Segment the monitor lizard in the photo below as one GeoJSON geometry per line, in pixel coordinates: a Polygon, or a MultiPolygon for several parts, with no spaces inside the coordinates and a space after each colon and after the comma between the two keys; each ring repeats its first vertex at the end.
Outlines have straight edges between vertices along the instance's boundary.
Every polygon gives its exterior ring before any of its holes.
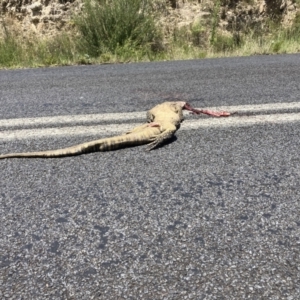
{"type": "Polygon", "coordinates": [[[13,153],[0,155],[0,159],[11,158],[30,158],[34,157],[47,158],[72,156],[99,151],[108,151],[126,147],[147,144],[146,150],[149,151],[164,143],[166,141],[171,138],[180,127],[180,125],[183,120],[183,111],[184,109],[196,114],[204,113],[205,114],[217,117],[224,116],[229,116],[230,114],[226,112],[216,112],[208,110],[201,110],[192,108],[187,102],[181,101],[177,101],[173,102],[165,102],[156,106],[147,112],[147,123],[141,125],[122,135],[100,139],[61,149],[35,152],[13,153]]]}

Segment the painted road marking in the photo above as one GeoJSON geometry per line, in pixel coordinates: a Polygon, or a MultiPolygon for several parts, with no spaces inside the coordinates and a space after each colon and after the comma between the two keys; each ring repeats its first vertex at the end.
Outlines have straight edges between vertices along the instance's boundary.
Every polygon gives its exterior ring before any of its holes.
{"type": "MultiPolygon", "coordinates": [[[[97,138],[125,133],[134,127],[140,125],[141,123],[110,124],[94,125],[77,125],[65,127],[42,128],[22,129],[14,129],[2,130],[0,133],[0,142],[19,139],[31,139],[48,137],[77,136],[94,136],[97,138]]],[[[181,130],[185,130],[220,127],[234,127],[249,126],[257,124],[274,124],[296,122],[300,122],[300,113],[278,113],[276,114],[271,114],[244,116],[238,117],[218,118],[200,117],[196,119],[185,120],[181,126],[181,130]]],[[[79,123],[89,122],[93,118],[100,120],[112,121],[127,120],[134,115],[133,119],[145,115],[145,112],[138,112],[136,113],[109,114],[97,115],[83,115],[79,116],[53,117],[22,119],[1,120],[0,129],[5,122],[11,122],[9,127],[18,126],[30,126],[38,124],[46,126],[50,124],[55,125],[62,125],[74,122],[79,123]]],[[[270,104],[245,106],[223,107],[210,108],[210,109],[243,112],[247,112],[268,110],[300,108],[300,103],[291,103],[271,105],[270,104]]]]}
{"type": "Polygon", "coordinates": [[[9,130],[4,132],[0,132],[0,142],[3,140],[26,139],[30,139],[48,137],[76,136],[91,136],[96,135],[101,137],[124,133],[128,131],[139,124],[111,124],[109,125],[83,126],[78,126],[55,128],[30,129],[16,130],[9,130]]]}
{"type": "Polygon", "coordinates": [[[230,117],[226,118],[219,118],[196,120],[188,120],[183,124],[187,126],[182,126],[182,129],[185,130],[202,128],[213,127],[234,127],[248,126],[258,124],[265,124],[263,123],[276,124],[282,123],[299,122],[300,120],[300,113],[288,113],[286,114],[270,114],[264,115],[250,116],[231,118],[230,117]]]}
{"type": "MultiPolygon", "coordinates": [[[[141,119],[141,121],[145,120],[146,115],[146,111],[139,112],[113,113],[98,114],[76,115],[55,116],[51,117],[24,118],[10,119],[6,119],[0,120],[0,129],[3,128],[21,127],[44,126],[74,124],[105,122],[110,121],[111,123],[116,120],[120,121],[124,121],[141,119]]],[[[225,110],[231,112],[236,112],[240,113],[249,112],[265,112],[270,111],[274,112],[283,110],[287,110],[300,109],[300,102],[292,102],[290,103],[275,103],[265,104],[251,105],[229,106],[212,107],[204,108],[202,109],[221,110],[225,110]]],[[[189,113],[185,111],[185,115],[189,113]]]]}
{"type": "Polygon", "coordinates": [[[288,103],[274,103],[262,104],[250,105],[230,106],[224,106],[212,107],[208,109],[217,110],[225,110],[231,112],[237,112],[241,113],[246,112],[261,112],[274,111],[274,112],[278,111],[287,110],[300,109],[300,102],[292,102],[288,103]]]}
{"type": "Polygon", "coordinates": [[[51,117],[24,118],[0,120],[0,128],[8,128],[26,126],[46,126],[57,125],[55,126],[76,123],[78,124],[83,123],[92,123],[110,121],[112,122],[117,120],[120,121],[124,121],[140,119],[146,119],[146,112],[131,112],[129,113],[114,113],[98,114],[76,115],[55,116],[51,117]]]}

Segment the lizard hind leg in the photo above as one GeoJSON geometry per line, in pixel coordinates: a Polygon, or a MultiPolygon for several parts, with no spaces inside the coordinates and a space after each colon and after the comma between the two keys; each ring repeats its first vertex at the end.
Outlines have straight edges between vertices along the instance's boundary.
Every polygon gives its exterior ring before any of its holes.
{"type": "Polygon", "coordinates": [[[175,129],[169,129],[164,131],[155,138],[154,141],[153,141],[147,145],[145,151],[150,151],[156,148],[161,145],[174,136],[174,134],[176,131],[176,127],[174,126],[175,129]]]}

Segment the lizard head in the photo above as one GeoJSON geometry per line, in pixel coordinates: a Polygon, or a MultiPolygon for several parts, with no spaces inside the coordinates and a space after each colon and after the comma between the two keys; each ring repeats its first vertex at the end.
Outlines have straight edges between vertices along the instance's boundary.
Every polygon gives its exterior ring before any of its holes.
{"type": "Polygon", "coordinates": [[[186,102],[182,101],[176,101],[174,102],[170,102],[172,110],[177,114],[177,113],[183,109],[184,109],[186,102]]]}

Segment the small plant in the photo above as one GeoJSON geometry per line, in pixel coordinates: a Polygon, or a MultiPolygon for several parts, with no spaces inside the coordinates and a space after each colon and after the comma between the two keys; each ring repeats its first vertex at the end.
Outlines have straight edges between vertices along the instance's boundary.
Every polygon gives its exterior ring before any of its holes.
{"type": "Polygon", "coordinates": [[[213,50],[217,52],[228,52],[232,51],[238,47],[240,47],[242,44],[242,39],[240,35],[241,34],[235,33],[231,36],[229,36],[220,34],[216,34],[215,39],[213,45],[213,50]]]}
{"type": "Polygon", "coordinates": [[[0,66],[3,66],[8,67],[13,66],[18,59],[22,54],[22,49],[19,47],[18,42],[13,33],[11,33],[8,26],[3,18],[1,18],[1,23],[3,30],[3,37],[0,41],[0,66]]]}
{"type": "Polygon", "coordinates": [[[197,21],[190,25],[179,27],[181,28],[175,28],[174,32],[173,33],[173,38],[172,42],[176,45],[183,48],[190,48],[194,46],[197,47],[206,47],[208,38],[207,32],[207,28],[206,28],[202,25],[201,21],[197,21]]]}
{"type": "Polygon", "coordinates": [[[15,65],[15,63],[20,59],[18,58],[22,56],[22,51],[17,42],[15,38],[8,36],[3,39],[4,40],[0,40],[0,66],[9,67],[15,65]]]}
{"type": "Polygon", "coordinates": [[[200,21],[196,22],[197,23],[192,24],[191,28],[192,42],[194,46],[204,46],[204,45],[206,41],[206,31],[204,27],[201,23],[200,21]]]}
{"type": "Polygon", "coordinates": [[[272,41],[271,44],[271,51],[276,53],[280,52],[281,49],[283,45],[283,40],[279,40],[277,41],[272,41]]]}
{"type": "Polygon", "coordinates": [[[294,21],[293,19],[293,23],[291,27],[288,31],[290,38],[294,38],[295,39],[300,40],[300,13],[299,11],[296,15],[294,21]]]}
{"type": "Polygon", "coordinates": [[[88,54],[92,56],[97,57],[104,53],[115,53],[116,50],[129,45],[133,49],[150,46],[157,40],[159,34],[154,22],[151,8],[149,0],[85,0],[82,14],[75,18],[75,22],[80,32],[88,50],[88,54]]]}
{"type": "Polygon", "coordinates": [[[217,29],[219,22],[219,13],[221,4],[221,0],[213,0],[215,1],[214,4],[212,16],[212,23],[211,36],[210,41],[211,45],[213,45],[215,41],[215,37],[216,35],[217,29]]]}

